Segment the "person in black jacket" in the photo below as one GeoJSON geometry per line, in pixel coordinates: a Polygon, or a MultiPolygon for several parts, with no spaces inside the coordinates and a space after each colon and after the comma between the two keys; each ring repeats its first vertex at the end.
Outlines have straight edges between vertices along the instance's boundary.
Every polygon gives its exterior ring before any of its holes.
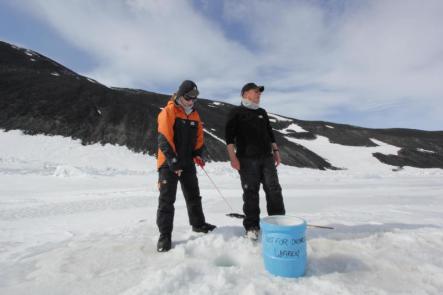
{"type": "Polygon", "coordinates": [[[261,93],[264,91],[264,86],[258,86],[254,83],[248,83],[241,89],[242,100],[241,105],[236,107],[230,112],[225,128],[225,138],[230,161],[233,168],[239,171],[243,192],[243,209],[245,216],[243,223],[246,232],[246,236],[254,240],[258,239],[260,229],[259,224],[259,217],[260,213],[259,202],[259,193],[260,185],[262,182],[266,197],[268,215],[284,215],[285,211],[281,187],[279,183],[276,166],[280,164],[281,160],[280,155],[269,120],[267,113],[264,109],[259,107],[261,93]]]}

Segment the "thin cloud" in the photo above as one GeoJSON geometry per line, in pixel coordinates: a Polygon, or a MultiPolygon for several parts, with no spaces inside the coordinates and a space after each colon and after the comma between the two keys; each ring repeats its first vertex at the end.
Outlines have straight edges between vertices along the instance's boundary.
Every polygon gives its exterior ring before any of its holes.
{"type": "Polygon", "coordinates": [[[189,5],[185,2],[177,1],[74,1],[61,1],[35,0],[28,8],[30,12],[47,21],[68,41],[94,55],[99,62],[99,66],[90,74],[95,78],[109,85],[140,87],[159,87],[187,77],[203,80],[225,75],[231,77],[248,76],[251,70],[238,69],[237,65],[242,61],[246,62],[253,57],[239,44],[226,39],[220,29],[209,22],[189,5]]]}

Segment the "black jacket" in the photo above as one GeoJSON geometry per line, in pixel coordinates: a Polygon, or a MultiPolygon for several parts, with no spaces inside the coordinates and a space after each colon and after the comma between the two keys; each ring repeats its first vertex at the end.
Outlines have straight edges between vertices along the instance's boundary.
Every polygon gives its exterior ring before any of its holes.
{"type": "Polygon", "coordinates": [[[272,143],[275,143],[275,140],[272,128],[269,121],[269,118],[265,110],[261,108],[254,110],[248,109],[242,105],[234,108],[229,114],[225,129],[225,136],[226,144],[235,144],[236,148],[237,157],[257,158],[271,156],[272,154],[272,143]]]}

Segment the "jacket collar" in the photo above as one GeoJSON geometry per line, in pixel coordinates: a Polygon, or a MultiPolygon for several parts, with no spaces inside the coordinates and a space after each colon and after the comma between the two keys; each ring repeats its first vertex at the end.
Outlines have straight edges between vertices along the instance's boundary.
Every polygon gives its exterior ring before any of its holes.
{"type": "Polygon", "coordinates": [[[193,108],[192,112],[187,115],[184,110],[182,106],[176,101],[175,96],[168,101],[167,106],[170,107],[174,107],[178,110],[177,111],[181,112],[185,115],[188,116],[195,112],[195,108],[193,108]]]}

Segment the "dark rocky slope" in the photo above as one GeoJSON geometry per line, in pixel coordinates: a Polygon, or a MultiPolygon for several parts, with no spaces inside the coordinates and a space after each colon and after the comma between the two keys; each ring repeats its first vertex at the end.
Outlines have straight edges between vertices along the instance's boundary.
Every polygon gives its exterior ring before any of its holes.
{"type": "MultiPolygon", "coordinates": [[[[140,90],[116,88],[109,88],[89,78],[79,75],[50,59],[30,50],[25,49],[0,41],[0,128],[7,130],[19,129],[28,134],[62,135],[81,140],[83,144],[106,143],[124,145],[132,150],[154,155],[157,149],[156,142],[157,114],[167,102],[170,96],[140,90]]],[[[396,166],[433,167],[443,168],[443,132],[434,132],[405,129],[369,129],[325,122],[304,121],[288,118],[274,118],[271,123],[275,131],[277,141],[280,147],[284,164],[321,169],[336,169],[323,158],[302,146],[288,140],[290,138],[314,139],[319,135],[328,137],[331,142],[344,145],[361,146],[375,146],[370,137],[402,148],[398,155],[373,154],[376,158],[385,163],[396,166]],[[284,130],[294,122],[307,132],[299,132],[284,130]]],[[[223,140],[224,125],[228,112],[234,105],[204,99],[198,99],[198,109],[205,126],[205,137],[208,159],[218,161],[228,160],[223,140]]]]}

